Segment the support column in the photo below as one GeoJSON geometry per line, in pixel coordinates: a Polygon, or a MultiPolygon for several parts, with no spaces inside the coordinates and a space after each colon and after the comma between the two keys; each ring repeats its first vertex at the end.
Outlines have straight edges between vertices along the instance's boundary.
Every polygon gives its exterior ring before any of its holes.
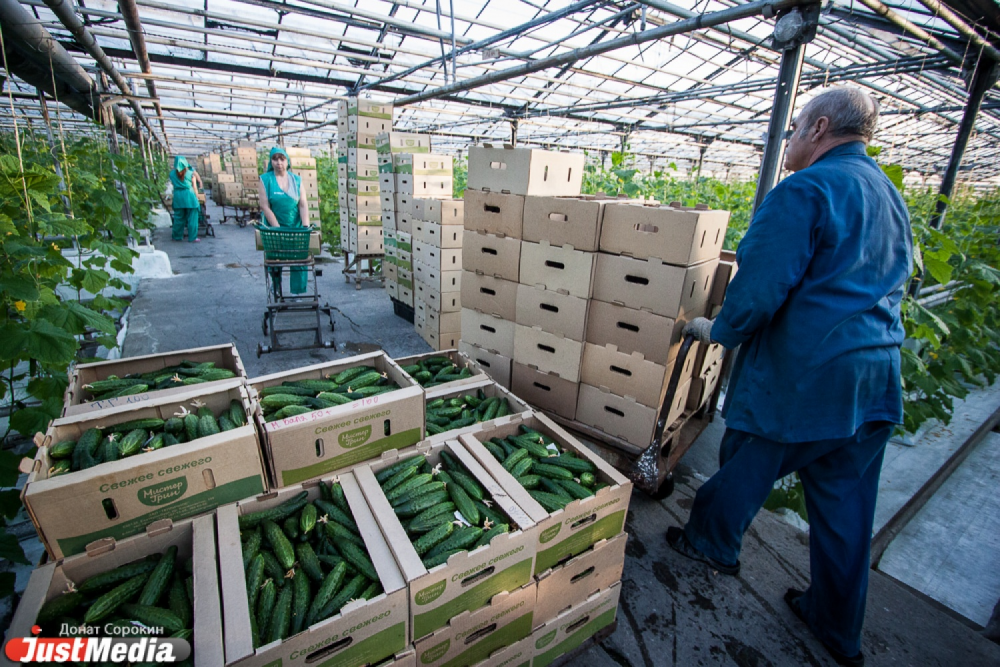
{"type": "Polygon", "coordinates": [[[799,43],[783,52],[772,112],[769,122],[762,159],[753,209],[757,210],[766,195],[775,185],[781,168],[786,140],[786,135],[791,119],[800,79],[805,47],[803,43],[799,43]]]}
{"type": "Polygon", "coordinates": [[[510,142],[511,146],[516,147],[517,143],[518,124],[518,120],[514,119],[509,120],[510,126],[510,142]]]}
{"type": "MultiPolygon", "coordinates": [[[[47,103],[44,92],[40,89],[36,89],[37,91],[40,107],[46,130],[50,153],[53,160],[54,168],[55,172],[59,179],[59,185],[64,209],[68,217],[73,217],[71,205],[67,194],[68,190],[65,181],[61,164],[56,154],[57,151],[54,136],[51,127],[51,122],[47,103]]],[[[77,242],[74,237],[74,244],[77,242]]]]}
{"type": "Polygon", "coordinates": [[[952,196],[959,169],[979,112],[985,93],[996,84],[1000,70],[998,62],[986,56],[981,56],[976,65],[969,88],[969,95],[952,152],[939,191],[943,197],[938,199],[935,213],[929,225],[936,229],[941,229],[948,204],[944,199],[952,196]]]}

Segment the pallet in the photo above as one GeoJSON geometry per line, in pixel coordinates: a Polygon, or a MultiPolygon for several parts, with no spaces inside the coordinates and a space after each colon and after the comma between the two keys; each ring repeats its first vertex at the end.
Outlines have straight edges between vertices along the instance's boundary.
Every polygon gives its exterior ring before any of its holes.
{"type": "Polygon", "coordinates": [[[580,657],[594,646],[603,642],[616,631],[618,622],[617,618],[611,624],[600,630],[586,640],[579,646],[571,651],[561,656],[551,663],[551,667],[566,667],[579,664],[580,657]]]}
{"type": "Polygon", "coordinates": [[[353,275],[356,290],[361,290],[361,282],[378,282],[384,286],[384,277],[380,269],[377,275],[373,265],[373,261],[384,262],[384,254],[368,254],[368,255],[353,253],[349,251],[344,251],[345,261],[345,265],[342,273],[344,274],[346,283],[350,283],[353,275]],[[361,263],[368,259],[368,268],[362,268],[361,263]]]}

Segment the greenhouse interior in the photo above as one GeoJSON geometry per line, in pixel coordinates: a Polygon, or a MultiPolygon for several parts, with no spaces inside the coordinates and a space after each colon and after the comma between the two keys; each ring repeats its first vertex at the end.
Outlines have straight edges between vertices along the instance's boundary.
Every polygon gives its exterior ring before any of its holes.
{"type": "Polygon", "coordinates": [[[5,661],[214,667],[308,665],[335,667],[1000,665],[1000,0],[0,0],[0,300],[0,613],[5,661]]]}

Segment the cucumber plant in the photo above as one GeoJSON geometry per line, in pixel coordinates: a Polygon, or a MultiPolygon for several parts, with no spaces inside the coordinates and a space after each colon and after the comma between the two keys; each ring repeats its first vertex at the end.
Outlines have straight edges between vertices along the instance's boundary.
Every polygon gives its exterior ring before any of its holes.
{"type": "Polygon", "coordinates": [[[337,373],[328,375],[326,379],[307,379],[292,381],[286,381],[281,384],[263,388],[259,393],[259,402],[266,422],[271,422],[318,410],[346,404],[365,398],[397,390],[402,388],[385,374],[370,366],[356,366],[337,373]]]}
{"type": "Polygon", "coordinates": [[[337,478],[320,486],[321,496],[310,502],[305,491],[272,508],[239,516],[241,543],[250,614],[251,633],[254,648],[293,636],[319,622],[335,615],[350,601],[373,598],[382,593],[382,585],[337,478]]]}
{"type": "MultiPolygon", "coordinates": [[[[99,634],[104,635],[108,624],[126,627],[140,624],[152,630],[145,636],[182,638],[191,642],[193,652],[194,618],[193,562],[191,558],[179,559],[177,546],[171,546],[165,553],[152,555],[95,575],[79,582],[71,582],[66,589],[43,604],[34,621],[41,630],[40,637],[59,637],[62,627],[96,626],[99,634]]],[[[190,667],[195,663],[193,653],[181,664],[190,667]]]]}
{"type": "Polygon", "coordinates": [[[496,536],[510,531],[513,525],[511,519],[498,507],[490,494],[456,458],[446,451],[442,451],[440,463],[432,467],[424,455],[409,457],[379,471],[376,478],[425,566],[430,569],[446,563],[453,554],[485,546],[496,536]]]}

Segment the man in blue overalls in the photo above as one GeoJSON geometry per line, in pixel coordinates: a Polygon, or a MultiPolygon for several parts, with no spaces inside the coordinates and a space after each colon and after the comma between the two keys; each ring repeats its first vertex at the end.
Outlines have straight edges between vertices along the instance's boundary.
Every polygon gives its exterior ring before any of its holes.
{"type": "Polygon", "coordinates": [[[880,470],[887,440],[902,417],[900,347],[904,337],[899,308],[912,267],[912,240],[906,203],[865,149],[877,126],[878,102],[856,88],[833,88],[810,101],[793,122],[784,167],[794,173],[779,183],[764,199],[737,251],[738,269],[717,319],[697,318],[684,329],[704,342],[715,341],[730,349],[741,346],[734,364],[724,411],[727,427],[720,450],[720,470],[698,490],[686,527],[668,529],[667,542],[676,550],[725,574],[738,575],[741,539],[778,478],[797,471],[803,483],[810,526],[810,586],[806,591],[788,590],[785,600],[841,665],[864,665],[860,642],[867,592],[871,537],[880,470]]]}

